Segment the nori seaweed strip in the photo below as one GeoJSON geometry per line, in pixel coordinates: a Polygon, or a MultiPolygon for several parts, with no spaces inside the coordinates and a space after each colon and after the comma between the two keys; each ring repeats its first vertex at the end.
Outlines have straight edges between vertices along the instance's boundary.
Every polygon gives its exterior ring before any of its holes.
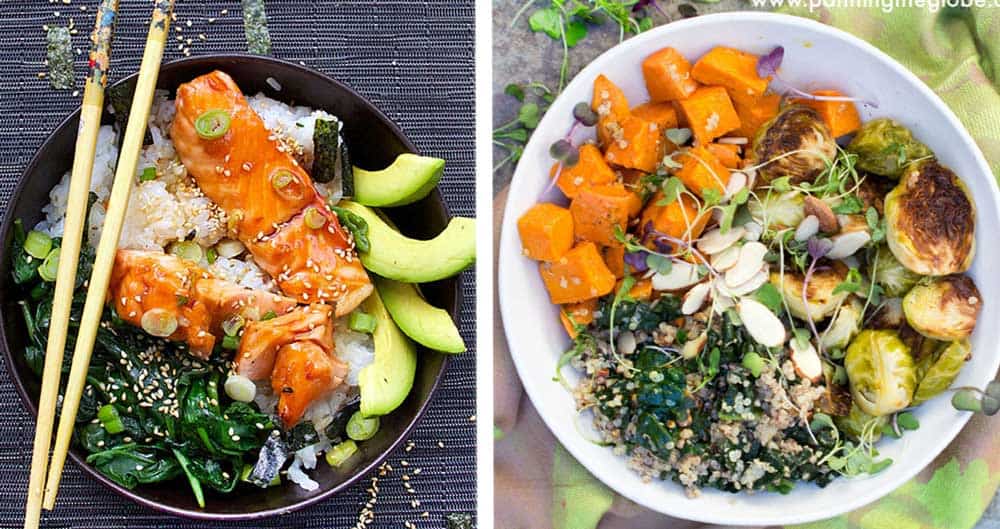
{"type": "MultiPolygon", "coordinates": [[[[106,89],[106,98],[111,109],[115,120],[115,127],[118,134],[119,142],[123,137],[126,129],[135,88],[135,82],[128,82],[111,86],[106,89]]],[[[152,137],[147,127],[144,138],[143,144],[147,145],[152,143],[152,137]]]]}
{"type": "Polygon", "coordinates": [[[353,172],[346,144],[340,134],[343,127],[341,121],[336,118],[330,119],[316,119],[313,137],[314,143],[314,158],[312,170],[312,176],[315,181],[324,183],[340,181],[343,197],[349,197],[353,195],[353,172]]]}
{"type": "Polygon", "coordinates": [[[262,55],[269,55],[271,52],[271,41],[269,31],[267,25],[267,19],[264,0],[242,0],[245,33],[248,46],[248,51],[253,54],[262,55]]]}
{"type": "Polygon", "coordinates": [[[49,70],[48,76],[51,86],[56,89],[69,89],[74,87],[75,83],[73,67],[73,56],[71,36],[68,28],[60,26],[49,27],[47,34],[47,62],[49,70]]]}

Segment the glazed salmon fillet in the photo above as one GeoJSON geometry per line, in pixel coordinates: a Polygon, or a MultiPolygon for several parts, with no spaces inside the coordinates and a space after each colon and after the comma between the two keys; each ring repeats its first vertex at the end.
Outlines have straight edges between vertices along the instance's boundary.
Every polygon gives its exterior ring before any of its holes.
{"type": "Polygon", "coordinates": [[[218,336],[222,336],[221,323],[236,314],[248,319],[256,319],[270,312],[283,316],[298,305],[294,299],[263,291],[245,288],[234,283],[216,278],[193,263],[172,255],[158,252],[134,250],[119,250],[116,255],[108,294],[109,300],[120,318],[149,332],[142,324],[143,317],[155,310],[147,318],[176,322],[176,330],[163,337],[173,341],[186,342],[193,355],[206,360],[211,354],[218,336]]]}
{"type": "Polygon", "coordinates": [[[290,427],[299,421],[310,403],[331,391],[342,383],[347,373],[347,366],[334,355],[332,309],[328,304],[315,304],[300,307],[284,315],[269,320],[250,322],[243,335],[235,364],[237,373],[253,380],[262,380],[270,377],[271,386],[278,398],[278,414],[285,426],[290,427]]]}
{"type": "Polygon", "coordinates": [[[333,305],[337,316],[348,314],[372,292],[373,286],[356,254],[352,240],[323,202],[310,177],[275,136],[268,131],[260,117],[252,110],[239,88],[227,74],[216,70],[182,85],[177,89],[176,112],[170,134],[181,160],[204,194],[227,212],[235,235],[249,248],[257,264],[274,277],[282,291],[303,303],[323,302],[333,305]],[[229,116],[230,124],[226,132],[213,140],[200,136],[194,123],[205,112],[221,112],[229,116]]]}

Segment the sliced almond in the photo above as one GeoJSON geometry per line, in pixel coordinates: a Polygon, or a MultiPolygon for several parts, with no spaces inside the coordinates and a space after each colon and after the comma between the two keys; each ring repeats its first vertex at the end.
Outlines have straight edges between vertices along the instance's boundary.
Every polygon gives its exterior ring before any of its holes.
{"type": "Polygon", "coordinates": [[[729,287],[729,291],[735,296],[742,296],[750,293],[756,290],[769,280],[769,267],[765,264],[758,273],[751,277],[751,279],[744,283],[733,287],[729,287]]]}
{"type": "Polygon", "coordinates": [[[710,283],[699,283],[690,289],[684,296],[681,311],[683,315],[691,315],[696,313],[704,304],[711,289],[710,283]]]}
{"type": "Polygon", "coordinates": [[[842,259],[854,254],[872,239],[870,235],[867,231],[852,231],[837,235],[831,238],[833,245],[831,249],[825,256],[830,259],[842,259]]]}
{"type": "Polygon", "coordinates": [[[696,267],[689,263],[678,261],[673,263],[670,272],[667,274],[654,273],[651,280],[653,289],[658,290],[678,290],[685,289],[699,282],[700,278],[696,267]]]}
{"type": "Polygon", "coordinates": [[[838,233],[840,226],[836,216],[828,204],[821,199],[811,196],[806,196],[803,203],[804,211],[807,216],[816,216],[819,222],[819,229],[825,233],[838,233]]]}
{"type": "Polygon", "coordinates": [[[779,318],[764,305],[754,299],[744,298],[737,303],[738,314],[748,332],[755,341],[767,347],[776,347],[785,343],[786,333],[784,326],[779,318]]]}
{"type": "Polygon", "coordinates": [[[721,252],[711,255],[710,259],[710,263],[713,268],[720,273],[728,270],[734,266],[737,262],[740,254],[740,246],[730,246],[730,247],[721,252]]]}
{"type": "Polygon", "coordinates": [[[747,178],[746,174],[737,171],[730,174],[730,178],[726,186],[724,197],[728,199],[736,195],[740,191],[746,187],[747,183],[747,178]]]}
{"type": "Polygon", "coordinates": [[[717,291],[712,295],[712,306],[715,313],[720,315],[735,305],[735,303],[731,297],[722,294],[717,291]]]}
{"type": "Polygon", "coordinates": [[[755,222],[751,221],[743,225],[746,232],[744,239],[748,241],[758,241],[763,233],[763,227],[759,224],[755,222]]]}
{"type": "Polygon", "coordinates": [[[823,376],[823,369],[822,362],[815,348],[810,341],[804,348],[799,345],[798,340],[793,338],[789,343],[790,351],[790,355],[795,371],[800,377],[816,382],[823,376]]]}
{"type": "Polygon", "coordinates": [[[707,341],[707,333],[703,333],[696,338],[686,341],[682,350],[682,356],[686,359],[691,359],[697,356],[701,352],[707,341]]]}
{"type": "Polygon", "coordinates": [[[636,337],[632,331],[625,331],[620,333],[619,333],[616,339],[616,347],[619,353],[626,356],[631,354],[636,350],[637,344],[636,337]]]}
{"type": "Polygon", "coordinates": [[[742,238],[746,232],[745,228],[736,226],[724,233],[719,229],[715,229],[707,233],[701,237],[697,244],[698,250],[707,255],[713,255],[725,251],[742,238]]]}
{"type": "Polygon", "coordinates": [[[820,228],[820,221],[815,215],[808,215],[800,222],[794,234],[794,239],[797,241],[805,241],[817,234],[820,228]]]}
{"type": "Polygon", "coordinates": [[[732,287],[745,283],[753,277],[760,270],[764,263],[764,258],[767,252],[767,248],[764,244],[757,242],[750,242],[743,245],[740,250],[740,254],[736,264],[725,273],[725,281],[727,286],[732,287]]]}

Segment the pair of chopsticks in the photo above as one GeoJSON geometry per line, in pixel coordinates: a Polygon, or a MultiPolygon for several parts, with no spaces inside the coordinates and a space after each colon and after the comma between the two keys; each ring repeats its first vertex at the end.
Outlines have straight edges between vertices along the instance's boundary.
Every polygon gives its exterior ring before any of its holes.
{"type": "Polygon", "coordinates": [[[71,438],[102,313],[113,264],[142,144],[168,34],[174,0],[155,0],[148,36],[114,179],[101,237],[89,283],[82,319],[73,354],[73,361],[64,397],[51,465],[47,463],[60,383],[61,370],[82,238],[98,132],[101,120],[108,69],[112,33],[119,0],[102,0],[97,11],[89,58],[90,69],[86,80],[71,178],[67,210],[45,358],[24,525],[25,529],[38,529],[41,507],[49,510],[53,508],[71,438]]]}

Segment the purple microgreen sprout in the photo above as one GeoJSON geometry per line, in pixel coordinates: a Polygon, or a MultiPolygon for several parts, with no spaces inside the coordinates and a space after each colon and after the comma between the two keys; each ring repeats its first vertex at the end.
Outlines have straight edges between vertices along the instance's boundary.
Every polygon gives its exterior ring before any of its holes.
{"type": "Polygon", "coordinates": [[[598,116],[585,101],[575,104],[573,111],[574,121],[566,135],[552,144],[549,149],[550,156],[559,162],[559,167],[542,193],[542,197],[549,196],[564,168],[574,166],[579,160],[579,148],[574,144],[573,136],[578,126],[582,125],[586,127],[594,126],[598,120],[598,116]]]}
{"type": "Polygon", "coordinates": [[[784,95],[788,96],[790,94],[803,99],[818,101],[851,102],[858,102],[869,106],[873,108],[878,108],[878,103],[874,101],[870,101],[860,98],[845,96],[824,96],[812,94],[802,90],[785,81],[779,76],[778,71],[784,58],[784,47],[778,46],[759,58],[756,67],[758,76],[762,78],[770,77],[784,88],[784,95]]]}
{"type": "Polygon", "coordinates": [[[649,6],[651,6],[656,9],[659,13],[665,17],[669,18],[666,12],[663,11],[656,0],[638,0],[635,5],[631,8],[632,13],[637,13],[649,6]]]}
{"type": "Polygon", "coordinates": [[[635,271],[639,273],[645,273],[649,268],[646,259],[647,253],[643,251],[636,252],[627,252],[624,257],[624,262],[630,266],[635,271]]]}
{"type": "Polygon", "coordinates": [[[829,253],[833,247],[833,242],[825,238],[811,237],[807,243],[807,251],[811,258],[811,262],[804,276],[802,287],[802,299],[803,303],[806,308],[806,318],[813,336],[816,340],[820,356],[823,352],[819,334],[814,321],[809,310],[808,293],[808,285],[819,260],[829,253]]]}

